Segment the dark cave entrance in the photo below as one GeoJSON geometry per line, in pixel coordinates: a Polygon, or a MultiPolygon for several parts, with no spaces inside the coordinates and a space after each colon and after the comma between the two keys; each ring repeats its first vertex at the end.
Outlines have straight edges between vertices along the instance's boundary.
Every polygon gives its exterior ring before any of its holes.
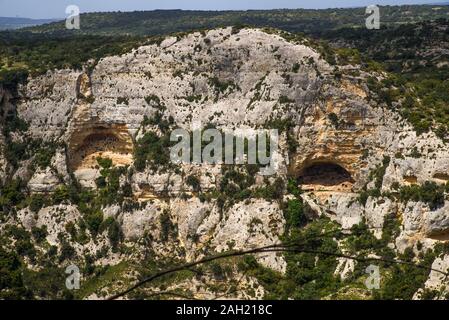
{"type": "Polygon", "coordinates": [[[120,139],[115,135],[111,133],[105,132],[107,133],[94,133],[86,137],[83,142],[82,147],[79,149],[80,155],[82,158],[86,157],[88,153],[93,151],[96,152],[104,152],[104,151],[120,149],[122,147],[120,139]]]}
{"type": "Polygon", "coordinates": [[[330,162],[321,162],[317,163],[314,163],[302,169],[299,174],[297,180],[298,184],[302,186],[303,190],[316,191],[323,191],[327,190],[334,191],[348,191],[352,188],[354,181],[350,173],[340,165],[330,162]]]}

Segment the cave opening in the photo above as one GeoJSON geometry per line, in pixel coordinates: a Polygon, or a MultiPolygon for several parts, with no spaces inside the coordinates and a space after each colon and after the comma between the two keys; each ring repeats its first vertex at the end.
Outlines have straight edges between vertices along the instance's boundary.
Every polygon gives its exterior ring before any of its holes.
{"type": "Polygon", "coordinates": [[[127,165],[132,163],[132,155],[133,145],[130,136],[112,128],[95,127],[85,131],[72,140],[70,155],[70,164],[73,171],[80,169],[94,169],[97,165],[97,158],[110,158],[113,162],[114,165],[121,166],[127,165]]]}
{"type": "Polygon", "coordinates": [[[354,181],[350,173],[340,165],[330,162],[318,162],[305,167],[300,172],[297,178],[298,185],[301,185],[302,189],[306,191],[351,191],[354,181]]]}

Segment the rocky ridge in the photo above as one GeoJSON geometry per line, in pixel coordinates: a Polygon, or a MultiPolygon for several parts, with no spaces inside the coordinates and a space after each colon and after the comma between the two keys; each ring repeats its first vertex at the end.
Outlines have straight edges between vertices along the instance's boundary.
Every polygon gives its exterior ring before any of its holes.
{"type": "MultiPolygon", "coordinates": [[[[105,234],[94,237],[89,234],[85,243],[71,242],[77,257],[102,251],[108,252],[94,264],[115,264],[124,259],[140,259],[149,246],[154,255],[160,257],[172,256],[188,262],[215,252],[264,246],[281,241],[286,223],[280,200],[252,198],[232,203],[223,209],[216,198],[204,201],[196,189],[187,182],[188,177],[195,176],[202,192],[217,190],[226,173],[221,166],[184,164],[175,170],[155,170],[149,166],[139,171],[134,166],[134,153],[141,139],[150,131],[163,136],[162,128],[145,120],[160,115],[174,126],[189,129],[200,123],[204,126],[211,124],[222,130],[275,127],[274,123],[290,123],[289,132],[281,131],[279,153],[282,157],[276,175],[268,178],[256,174],[253,189],[273,184],[277,178],[308,181],[301,196],[310,217],[326,217],[337,223],[345,233],[363,221],[380,240],[386,217],[394,213],[400,222],[400,233],[390,245],[396,251],[431,249],[449,238],[449,201],[445,200],[436,207],[415,199],[400,201],[387,195],[404,186],[423,185],[429,181],[441,186],[449,181],[449,148],[431,132],[420,136],[399,115],[375,99],[366,84],[367,77],[374,76],[356,66],[343,66],[343,76],[337,77],[336,67],[326,62],[307,40],[293,43],[276,34],[257,29],[234,30],[227,28],[167,38],[159,44],[144,46],[127,54],[101,59],[92,70],[55,70],[31,80],[18,89],[17,97],[4,90],[0,90],[2,110],[16,110],[17,115],[29,125],[23,134],[11,132],[12,141],[19,142],[29,138],[57,145],[48,167],[29,170],[33,157],[19,162],[16,169],[7,163],[6,157],[0,156],[0,181],[22,178],[31,194],[52,194],[65,185],[76,182],[86,188],[96,189],[104,168],[96,162],[98,157],[111,159],[113,167],[123,167],[127,172],[119,177],[119,187],[130,185],[133,207],[125,210],[119,203],[102,206],[103,219],[112,218],[119,223],[124,245],[133,253],[114,251],[105,234]],[[372,171],[383,171],[379,179],[373,178],[372,171]],[[170,227],[168,238],[162,232],[168,223],[170,227]],[[367,194],[365,190],[377,189],[378,194],[367,194]],[[362,193],[366,193],[366,201],[359,201],[362,193]],[[292,139],[296,148],[292,152],[292,139]]],[[[0,228],[16,223],[29,231],[34,227],[47,226],[46,242],[61,249],[64,243],[59,235],[67,233],[67,224],[72,222],[78,232],[83,215],[77,206],[63,201],[59,204],[41,208],[36,213],[26,207],[7,219],[0,228]]],[[[286,272],[286,261],[280,254],[269,253],[256,257],[263,265],[279,272],[286,272]]],[[[432,273],[426,287],[441,287],[442,280],[432,273]]],[[[443,260],[435,263],[447,270],[443,260]]],[[[7,143],[2,135],[0,145],[7,143]]]]}

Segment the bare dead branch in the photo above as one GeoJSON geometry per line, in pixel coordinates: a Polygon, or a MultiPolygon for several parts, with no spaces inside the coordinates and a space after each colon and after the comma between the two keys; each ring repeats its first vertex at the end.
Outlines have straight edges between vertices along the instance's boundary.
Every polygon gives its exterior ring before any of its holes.
{"type": "Polygon", "coordinates": [[[122,297],[145,284],[163,276],[191,268],[195,266],[226,258],[243,256],[253,254],[272,252],[285,252],[302,253],[320,255],[331,256],[349,259],[361,262],[366,262],[375,261],[387,263],[407,265],[426,270],[433,271],[443,274],[447,277],[449,273],[430,267],[417,264],[413,262],[399,260],[395,260],[373,257],[357,257],[335,252],[329,252],[309,250],[301,248],[298,244],[274,244],[268,246],[246,250],[228,252],[204,258],[197,261],[177,266],[157,273],[145,279],[138,282],[134,285],[126,290],[110,297],[108,300],[113,300],[122,297]]]}

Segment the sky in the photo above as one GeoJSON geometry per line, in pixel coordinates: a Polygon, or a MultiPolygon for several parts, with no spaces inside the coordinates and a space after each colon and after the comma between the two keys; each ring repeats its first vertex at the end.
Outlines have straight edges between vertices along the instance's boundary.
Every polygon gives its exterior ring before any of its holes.
{"type": "Polygon", "coordinates": [[[339,7],[360,7],[372,4],[385,5],[410,4],[437,3],[445,1],[431,0],[313,0],[315,1],[307,0],[0,0],[0,16],[5,17],[17,17],[36,18],[40,19],[47,18],[62,18],[66,17],[65,10],[68,5],[77,5],[80,9],[81,13],[96,11],[123,11],[146,10],[163,9],[208,10],[237,10],[260,9],[289,8],[318,8],[316,9],[339,7]]]}

